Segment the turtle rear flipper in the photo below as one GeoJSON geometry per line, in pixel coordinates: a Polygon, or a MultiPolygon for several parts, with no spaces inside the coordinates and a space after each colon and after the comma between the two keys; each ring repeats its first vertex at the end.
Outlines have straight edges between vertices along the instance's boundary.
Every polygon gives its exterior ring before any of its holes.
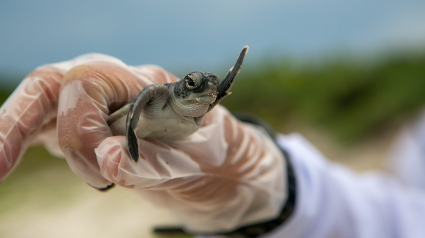
{"type": "Polygon", "coordinates": [[[209,106],[208,111],[209,111],[222,101],[225,97],[231,94],[230,90],[233,84],[234,80],[238,74],[240,70],[243,63],[245,57],[249,48],[248,46],[244,46],[240,53],[237,60],[235,64],[228,72],[225,77],[221,82],[217,89],[217,93],[216,100],[209,106]]]}
{"type": "Polygon", "coordinates": [[[167,86],[163,84],[153,84],[143,89],[135,99],[130,104],[130,108],[128,112],[126,123],[126,137],[127,141],[128,149],[131,159],[135,162],[137,162],[139,158],[138,141],[137,137],[134,130],[137,130],[137,125],[139,121],[139,117],[142,112],[144,108],[149,102],[158,98],[165,95],[168,96],[164,100],[164,104],[167,102],[169,92],[167,86]]]}

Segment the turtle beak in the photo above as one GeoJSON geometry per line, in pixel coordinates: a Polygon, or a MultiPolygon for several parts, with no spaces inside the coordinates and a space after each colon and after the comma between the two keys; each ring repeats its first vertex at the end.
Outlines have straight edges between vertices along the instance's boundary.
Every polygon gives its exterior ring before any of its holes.
{"type": "Polygon", "coordinates": [[[205,104],[209,105],[213,103],[216,99],[217,95],[217,89],[219,85],[219,80],[218,76],[208,73],[202,73],[202,78],[201,82],[198,87],[191,91],[190,95],[186,98],[186,100],[203,104],[205,105],[205,104]]]}
{"type": "Polygon", "coordinates": [[[202,87],[202,91],[196,92],[196,90],[193,91],[193,96],[197,98],[195,99],[199,102],[201,102],[207,104],[211,104],[216,100],[217,94],[218,80],[214,80],[216,81],[209,81],[204,83],[206,84],[202,87]]]}

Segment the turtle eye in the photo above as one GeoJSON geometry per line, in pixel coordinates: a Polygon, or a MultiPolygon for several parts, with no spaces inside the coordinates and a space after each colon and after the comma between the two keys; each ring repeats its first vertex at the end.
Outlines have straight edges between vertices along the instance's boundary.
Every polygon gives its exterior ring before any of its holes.
{"type": "Polygon", "coordinates": [[[194,80],[193,76],[189,75],[185,77],[186,87],[189,89],[193,89],[196,85],[196,81],[195,83],[196,77],[194,80]]]}
{"type": "Polygon", "coordinates": [[[187,79],[187,84],[192,87],[196,86],[195,85],[194,81],[190,78],[187,79]]]}

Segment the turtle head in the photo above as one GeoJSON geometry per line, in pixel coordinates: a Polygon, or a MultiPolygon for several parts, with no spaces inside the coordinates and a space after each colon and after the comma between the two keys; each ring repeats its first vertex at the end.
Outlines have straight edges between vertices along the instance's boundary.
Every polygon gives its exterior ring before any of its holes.
{"type": "Polygon", "coordinates": [[[217,94],[217,90],[219,83],[219,77],[214,74],[203,72],[192,72],[176,83],[174,89],[174,93],[173,98],[177,100],[179,106],[175,108],[181,116],[198,117],[203,115],[207,112],[209,105],[213,103],[216,99],[217,94]]]}

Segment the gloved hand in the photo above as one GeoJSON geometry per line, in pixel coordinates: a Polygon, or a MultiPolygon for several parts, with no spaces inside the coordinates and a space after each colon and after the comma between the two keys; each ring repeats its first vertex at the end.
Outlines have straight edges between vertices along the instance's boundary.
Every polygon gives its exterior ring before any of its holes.
{"type": "Polygon", "coordinates": [[[281,153],[274,143],[261,128],[239,122],[222,107],[218,106],[207,114],[203,126],[195,133],[178,141],[139,140],[139,150],[141,157],[136,164],[129,158],[125,136],[113,136],[106,122],[107,116],[134,98],[146,86],[153,83],[175,82],[177,78],[157,66],[148,66],[136,67],[128,66],[119,60],[105,55],[91,54],[82,56],[70,61],[40,67],[30,74],[25,79],[0,109],[0,179],[4,179],[9,172],[16,166],[28,146],[32,144],[41,143],[51,152],[56,155],[64,155],[73,172],[82,177],[90,185],[97,188],[106,188],[112,184],[134,189],[153,202],[174,212],[180,219],[186,229],[192,232],[219,232],[231,230],[243,225],[270,220],[278,215],[287,197],[286,166],[281,153]]]}

